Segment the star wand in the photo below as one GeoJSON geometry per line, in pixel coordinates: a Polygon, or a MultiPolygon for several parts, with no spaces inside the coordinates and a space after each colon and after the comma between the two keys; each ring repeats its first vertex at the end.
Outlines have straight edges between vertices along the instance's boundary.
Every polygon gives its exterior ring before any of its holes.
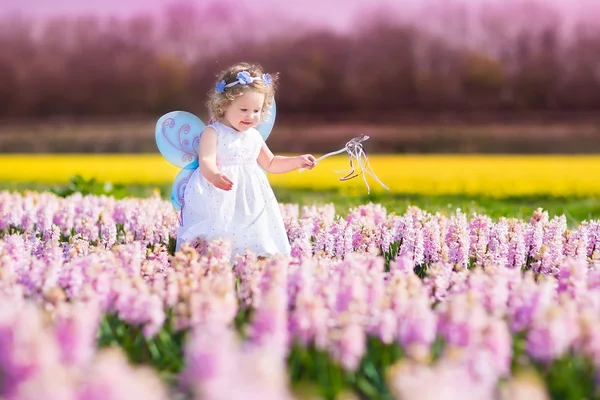
{"type": "MultiPolygon", "coordinates": [[[[346,152],[348,154],[351,169],[342,171],[334,170],[335,173],[348,173],[343,177],[339,178],[340,181],[346,181],[357,177],[361,174],[369,194],[370,192],[370,188],[366,178],[365,172],[371,176],[383,187],[388,190],[390,189],[384,184],[380,180],[373,171],[367,156],[366,152],[363,147],[362,143],[370,138],[366,135],[361,135],[361,136],[353,138],[347,142],[345,146],[340,150],[328,153],[320,157],[315,161],[315,165],[320,161],[328,157],[346,152]],[[360,170],[357,172],[354,165],[354,160],[355,158],[360,170]]],[[[298,171],[300,172],[304,171],[304,167],[298,171]]]]}

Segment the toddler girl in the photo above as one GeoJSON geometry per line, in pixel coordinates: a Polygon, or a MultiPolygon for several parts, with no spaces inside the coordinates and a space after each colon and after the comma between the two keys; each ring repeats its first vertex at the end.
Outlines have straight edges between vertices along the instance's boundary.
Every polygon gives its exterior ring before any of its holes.
{"type": "Polygon", "coordinates": [[[290,246],[277,200],[264,172],[273,173],[283,173],[302,168],[313,168],[316,160],[311,154],[292,157],[274,156],[255,127],[264,119],[273,101],[276,79],[265,73],[259,64],[238,63],[222,72],[209,96],[208,106],[212,123],[205,128],[200,138],[199,149],[199,166],[190,177],[185,190],[185,204],[182,215],[182,224],[178,231],[177,248],[184,242],[191,242],[198,238],[204,240],[223,238],[231,239],[233,246],[233,258],[237,254],[243,255],[247,248],[260,257],[278,254],[290,255],[290,246]]]}

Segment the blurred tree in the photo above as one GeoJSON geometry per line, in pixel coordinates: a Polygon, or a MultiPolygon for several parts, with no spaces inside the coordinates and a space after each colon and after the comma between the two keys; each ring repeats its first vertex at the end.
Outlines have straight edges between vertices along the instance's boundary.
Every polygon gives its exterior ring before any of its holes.
{"type": "Polygon", "coordinates": [[[565,78],[565,83],[561,93],[562,105],[565,109],[592,110],[597,111],[600,106],[600,27],[593,25],[592,26],[581,23],[576,27],[572,44],[567,50],[564,55],[564,59],[568,69],[565,78]]]}
{"type": "Polygon", "coordinates": [[[33,22],[20,16],[10,15],[0,24],[0,64],[2,65],[0,79],[0,116],[10,116],[21,117],[31,114],[32,106],[35,102],[35,90],[30,83],[32,72],[28,66],[35,59],[37,48],[34,38],[33,22]]]}
{"type": "Polygon", "coordinates": [[[389,14],[380,10],[369,17],[367,14],[352,36],[352,48],[349,56],[345,83],[350,99],[357,109],[364,109],[370,111],[388,111],[400,108],[414,108],[418,107],[417,69],[418,33],[414,28],[402,25],[389,14]]]}
{"type": "Polygon", "coordinates": [[[352,30],[344,33],[298,25],[265,9],[245,8],[231,0],[198,3],[183,0],[171,5],[159,16],[141,14],[126,18],[87,16],[55,18],[39,23],[15,16],[5,17],[0,26],[0,118],[18,118],[63,115],[92,116],[157,114],[178,108],[190,109],[202,115],[207,92],[214,83],[215,75],[228,65],[239,60],[258,61],[269,71],[282,73],[277,105],[287,115],[320,114],[322,118],[394,116],[402,111],[458,112],[506,109],[530,110],[595,110],[600,106],[600,34],[598,19],[578,23],[570,33],[562,14],[550,5],[537,0],[519,0],[485,4],[476,12],[461,0],[435,2],[416,19],[401,18],[397,11],[384,7],[361,10],[352,30]],[[248,29],[249,20],[257,29],[248,29]]]}
{"type": "Polygon", "coordinates": [[[190,82],[190,71],[188,66],[173,56],[168,54],[159,54],[151,64],[152,70],[149,72],[151,85],[150,85],[147,97],[147,102],[154,113],[161,113],[168,109],[182,109],[188,107],[191,93],[188,89],[190,82]]]}
{"type": "Polygon", "coordinates": [[[503,87],[506,85],[506,73],[500,61],[492,58],[487,54],[479,52],[470,52],[465,55],[466,61],[466,69],[462,84],[463,94],[466,104],[469,109],[481,110],[482,109],[498,109],[501,105],[501,95],[503,87]]]}

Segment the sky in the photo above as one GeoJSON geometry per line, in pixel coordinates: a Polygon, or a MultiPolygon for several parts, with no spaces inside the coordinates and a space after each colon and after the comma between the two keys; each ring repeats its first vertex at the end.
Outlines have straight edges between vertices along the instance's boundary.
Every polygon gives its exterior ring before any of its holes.
{"type": "MultiPolygon", "coordinates": [[[[238,0],[234,3],[254,8],[263,6],[297,20],[343,28],[348,26],[360,15],[361,9],[385,6],[395,9],[400,13],[407,14],[415,11],[427,4],[438,2],[443,0],[310,0],[294,1],[272,0],[238,0]]],[[[124,16],[141,11],[150,12],[158,12],[175,0],[0,0],[0,15],[13,13],[17,13],[43,19],[50,16],[86,14],[114,14],[124,16]]],[[[581,12],[593,4],[600,5],[600,0],[536,0],[556,5],[564,12],[571,15],[581,12]]],[[[485,3],[500,3],[507,0],[457,0],[475,6],[485,3]]],[[[212,0],[186,0],[202,4],[212,0]]]]}

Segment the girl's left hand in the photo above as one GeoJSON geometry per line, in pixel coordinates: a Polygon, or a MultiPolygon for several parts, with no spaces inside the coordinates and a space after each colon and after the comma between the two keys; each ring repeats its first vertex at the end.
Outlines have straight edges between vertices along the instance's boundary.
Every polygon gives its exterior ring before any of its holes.
{"type": "Polygon", "coordinates": [[[310,154],[306,154],[304,155],[298,156],[299,162],[300,160],[300,166],[297,168],[310,169],[314,168],[316,160],[314,156],[310,154]]]}

